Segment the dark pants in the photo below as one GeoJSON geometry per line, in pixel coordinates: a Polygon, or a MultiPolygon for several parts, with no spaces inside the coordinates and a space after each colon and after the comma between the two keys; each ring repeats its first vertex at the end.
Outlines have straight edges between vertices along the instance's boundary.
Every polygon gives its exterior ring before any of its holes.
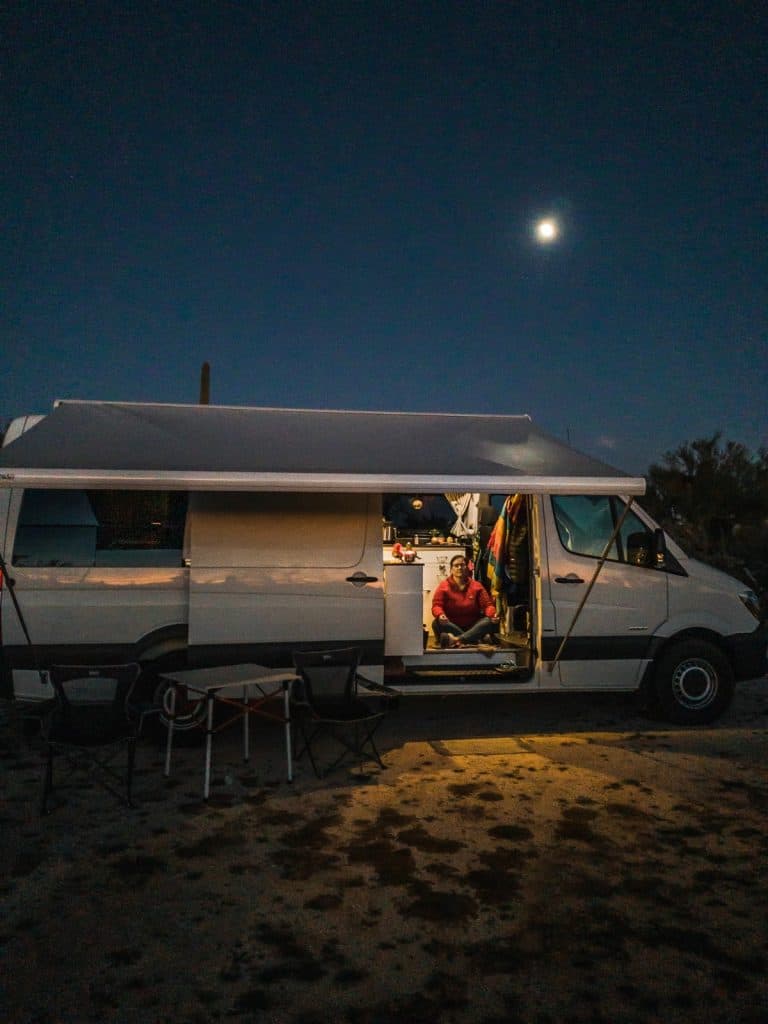
{"type": "Polygon", "coordinates": [[[473,644],[481,640],[485,634],[496,635],[499,629],[499,622],[493,622],[489,617],[483,617],[470,627],[465,630],[448,620],[443,622],[436,618],[433,622],[433,630],[439,642],[442,634],[447,633],[457,637],[462,644],[473,644]]]}

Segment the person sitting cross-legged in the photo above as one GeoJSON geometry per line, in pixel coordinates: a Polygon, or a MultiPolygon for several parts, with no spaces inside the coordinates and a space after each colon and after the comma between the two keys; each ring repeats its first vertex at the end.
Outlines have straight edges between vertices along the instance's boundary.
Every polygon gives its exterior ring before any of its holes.
{"type": "Polygon", "coordinates": [[[457,647],[476,644],[486,635],[494,636],[498,632],[499,622],[495,606],[484,587],[478,582],[469,577],[466,560],[463,555],[455,555],[450,562],[450,576],[438,584],[433,595],[432,612],[434,617],[433,630],[441,647],[457,647]]]}

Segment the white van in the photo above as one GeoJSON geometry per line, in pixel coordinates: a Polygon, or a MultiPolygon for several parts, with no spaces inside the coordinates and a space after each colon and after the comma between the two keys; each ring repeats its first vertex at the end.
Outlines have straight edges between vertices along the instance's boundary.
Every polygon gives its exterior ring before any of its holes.
{"type": "MultiPolygon", "coordinates": [[[[162,669],[252,661],[288,666],[293,650],[354,644],[363,650],[364,673],[405,693],[640,690],[676,723],[707,723],[727,708],[735,682],[766,672],[766,625],[760,624],[757,599],[743,584],[686,556],[633,501],[645,484],[574,450],[535,428],[528,417],[266,409],[63,401],[49,415],[13,421],[0,456],[0,549],[5,574],[0,591],[0,635],[4,689],[27,701],[48,696],[44,670],[49,664],[140,660],[144,669],[142,685],[160,701],[162,669]],[[459,552],[494,589],[501,627],[492,644],[441,649],[432,630],[432,593],[459,552]]],[[[193,704],[183,722],[191,727],[201,710],[193,704]]]]}

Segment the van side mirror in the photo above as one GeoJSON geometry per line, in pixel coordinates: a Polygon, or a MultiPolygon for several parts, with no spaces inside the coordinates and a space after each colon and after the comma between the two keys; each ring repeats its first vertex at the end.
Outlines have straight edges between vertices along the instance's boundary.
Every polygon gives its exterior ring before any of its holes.
{"type": "Polygon", "coordinates": [[[667,569],[668,556],[664,531],[660,528],[654,529],[654,554],[655,560],[654,567],[660,570],[667,569]]]}
{"type": "Polygon", "coordinates": [[[628,535],[626,542],[626,557],[629,564],[661,570],[667,569],[668,557],[664,532],[658,527],[652,532],[643,530],[628,535]]]}
{"type": "Polygon", "coordinates": [[[626,542],[626,557],[628,563],[643,567],[651,567],[653,563],[653,557],[655,553],[655,540],[648,531],[639,531],[628,535],[626,542]]]}

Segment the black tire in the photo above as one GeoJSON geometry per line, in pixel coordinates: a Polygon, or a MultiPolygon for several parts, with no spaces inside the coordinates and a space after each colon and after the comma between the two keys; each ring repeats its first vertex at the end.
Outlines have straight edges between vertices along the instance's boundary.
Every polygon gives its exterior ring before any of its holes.
{"type": "Polygon", "coordinates": [[[678,724],[693,725],[711,723],[724,712],[732,699],[734,688],[734,677],[732,668],[725,654],[714,644],[705,640],[692,639],[679,641],[663,651],[656,664],[654,676],[654,688],[660,710],[666,719],[678,724]]]}
{"type": "MultiPolygon", "coordinates": [[[[178,666],[150,662],[142,665],[142,672],[137,687],[141,700],[147,704],[160,708],[160,713],[147,716],[148,727],[159,737],[167,736],[168,717],[165,711],[168,707],[168,697],[171,685],[161,677],[161,672],[178,666]]],[[[175,728],[174,729],[175,740],[184,744],[194,744],[200,741],[204,734],[206,712],[205,699],[195,700],[186,700],[177,693],[175,728]]]]}
{"type": "MultiPolygon", "coordinates": [[[[176,699],[176,712],[174,728],[174,735],[192,741],[203,736],[206,717],[206,702],[204,697],[193,699],[177,692],[176,699]]],[[[157,719],[164,735],[167,730],[168,724],[169,696],[172,685],[163,679],[157,679],[152,702],[162,709],[157,719]]]]}

